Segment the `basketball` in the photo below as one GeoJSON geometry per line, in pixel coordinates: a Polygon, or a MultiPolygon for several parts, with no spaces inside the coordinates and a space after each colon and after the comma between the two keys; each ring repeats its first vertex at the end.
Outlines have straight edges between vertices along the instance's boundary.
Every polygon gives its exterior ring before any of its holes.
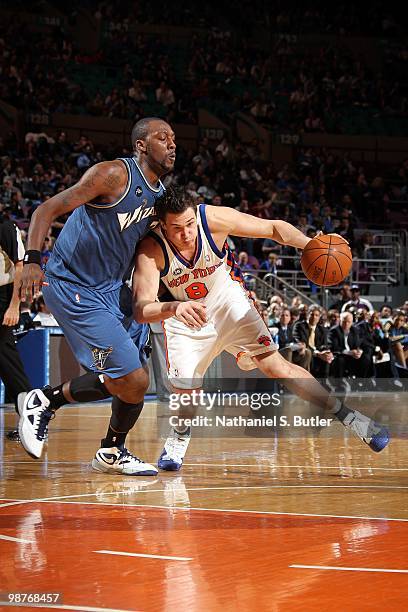
{"type": "Polygon", "coordinates": [[[340,236],[328,234],[316,237],[309,242],[303,251],[301,259],[301,267],[306,277],[315,284],[323,286],[331,286],[336,285],[343,281],[348,275],[350,271],[352,263],[352,254],[347,241],[340,236]]]}

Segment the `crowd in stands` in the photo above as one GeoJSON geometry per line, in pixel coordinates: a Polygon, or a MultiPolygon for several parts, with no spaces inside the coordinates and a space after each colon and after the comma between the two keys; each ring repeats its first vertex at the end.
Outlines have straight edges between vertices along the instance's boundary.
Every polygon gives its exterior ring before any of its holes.
{"type": "MultiPolygon", "coordinates": [[[[288,221],[312,237],[320,230],[325,233],[336,232],[348,240],[355,256],[365,259],[374,257],[372,249],[376,239],[372,231],[363,231],[362,227],[382,227],[386,221],[390,228],[389,204],[398,181],[399,199],[408,202],[408,160],[394,170],[395,184],[379,176],[369,175],[365,168],[352,162],[349,155],[336,155],[327,150],[300,149],[294,163],[278,167],[260,158],[257,140],[250,143],[230,142],[225,138],[216,143],[204,138],[200,142],[196,150],[179,147],[175,171],[165,182],[182,185],[200,201],[217,205],[225,205],[265,219],[278,218],[288,221]]],[[[26,133],[24,148],[19,146],[14,135],[4,140],[0,139],[0,200],[2,208],[24,231],[28,227],[32,213],[44,200],[74,184],[87,168],[100,161],[121,156],[132,156],[130,149],[96,146],[85,134],[74,142],[70,142],[65,132],[60,132],[54,140],[45,133],[26,133]]],[[[244,263],[247,268],[275,271],[283,266],[282,257],[296,255],[294,249],[278,245],[272,241],[234,239],[233,247],[237,253],[244,252],[251,258],[244,263]]],[[[49,237],[52,241],[57,237],[64,221],[62,217],[53,224],[49,237]]],[[[369,280],[361,276],[360,281],[369,280]]]]}
{"type": "Polygon", "coordinates": [[[361,30],[362,34],[381,33],[393,40],[400,31],[400,23],[382,11],[376,16],[363,15],[356,7],[348,11],[345,6],[329,11],[321,7],[302,9],[277,3],[272,11],[264,2],[251,3],[245,23],[245,37],[241,31],[242,19],[234,21],[234,12],[222,3],[217,8],[217,21],[209,6],[192,11],[187,3],[179,2],[167,8],[140,1],[129,5],[111,0],[97,4],[90,2],[85,4],[91,18],[100,25],[101,36],[98,50],[92,54],[82,51],[64,24],[44,32],[29,27],[13,15],[0,26],[0,98],[30,113],[79,113],[136,120],[140,116],[159,115],[171,122],[197,123],[197,108],[204,107],[229,120],[238,112],[245,112],[268,128],[281,132],[375,133],[375,131],[392,132],[395,126],[381,121],[390,117],[398,119],[399,135],[408,134],[408,97],[402,71],[388,70],[389,64],[394,55],[406,65],[404,47],[385,47],[383,60],[374,68],[356,51],[336,36],[332,42],[306,43],[301,34],[353,34],[361,30]],[[202,28],[183,40],[170,42],[165,34],[139,34],[134,28],[143,24],[185,24],[194,22],[202,28]],[[262,16],[271,26],[271,38],[264,45],[250,42],[251,28],[255,29],[262,16]],[[224,13],[230,17],[229,26],[221,27],[224,13]]]}
{"type": "Polygon", "coordinates": [[[336,390],[376,389],[378,378],[388,377],[391,388],[403,388],[401,377],[406,379],[408,352],[408,300],[394,310],[388,302],[375,311],[369,300],[361,297],[359,286],[344,284],[341,288],[337,300],[326,310],[316,304],[309,306],[302,303],[299,297],[293,298],[292,303],[287,305],[279,296],[273,296],[266,308],[261,309],[262,315],[280,351],[285,358],[310,371],[314,376],[324,380],[327,386],[336,390]]]}

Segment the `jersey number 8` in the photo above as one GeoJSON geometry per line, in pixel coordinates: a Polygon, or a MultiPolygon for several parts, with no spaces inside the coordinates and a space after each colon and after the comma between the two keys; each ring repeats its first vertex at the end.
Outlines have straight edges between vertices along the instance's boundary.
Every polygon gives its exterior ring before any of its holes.
{"type": "Polygon", "coordinates": [[[185,291],[188,297],[192,300],[196,300],[202,298],[203,298],[208,294],[208,290],[205,284],[201,282],[196,282],[198,283],[193,283],[189,285],[189,286],[185,288],[185,291]]]}

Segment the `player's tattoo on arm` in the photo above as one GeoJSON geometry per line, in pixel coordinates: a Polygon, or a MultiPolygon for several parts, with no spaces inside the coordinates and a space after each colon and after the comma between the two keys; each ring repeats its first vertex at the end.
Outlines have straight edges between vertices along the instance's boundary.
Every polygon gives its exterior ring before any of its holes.
{"type": "Polygon", "coordinates": [[[62,205],[65,207],[70,207],[72,198],[72,193],[73,187],[71,187],[62,192],[62,205]]]}
{"type": "Polygon", "coordinates": [[[106,185],[109,189],[113,189],[119,186],[121,182],[121,178],[118,175],[114,174],[109,174],[104,180],[104,185],[106,185]]]}
{"type": "Polygon", "coordinates": [[[82,190],[86,192],[92,190],[95,186],[99,177],[102,176],[100,172],[95,171],[91,173],[84,181],[66,189],[62,194],[61,193],[62,197],[61,201],[63,206],[67,208],[71,208],[74,199],[80,197],[78,191],[80,192],[82,190]]]}
{"type": "Polygon", "coordinates": [[[99,172],[95,171],[96,172],[92,172],[82,184],[81,186],[85,188],[86,189],[91,189],[95,186],[96,182],[96,180],[99,176],[103,176],[99,172]]]}

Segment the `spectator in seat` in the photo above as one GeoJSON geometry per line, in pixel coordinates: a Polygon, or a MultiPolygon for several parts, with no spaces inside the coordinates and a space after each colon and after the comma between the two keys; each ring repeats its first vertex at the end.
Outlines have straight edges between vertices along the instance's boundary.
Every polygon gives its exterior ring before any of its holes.
{"type": "Polygon", "coordinates": [[[345,304],[349,302],[352,298],[351,290],[349,283],[344,283],[341,287],[339,292],[338,299],[331,304],[329,310],[336,310],[340,312],[345,304]]]}
{"type": "Polygon", "coordinates": [[[242,272],[248,271],[254,269],[252,265],[250,264],[249,259],[248,253],[245,251],[241,251],[238,256],[238,258],[237,262],[242,272]]]}
{"type": "Polygon", "coordinates": [[[404,368],[407,368],[408,358],[408,333],[407,318],[403,312],[399,312],[394,318],[388,332],[394,355],[398,365],[404,368]]]}
{"type": "Polygon", "coordinates": [[[274,253],[269,253],[268,258],[264,261],[262,262],[260,266],[260,270],[262,270],[268,273],[278,274],[278,262],[279,264],[278,256],[274,253]]]}
{"type": "Polygon", "coordinates": [[[364,308],[369,311],[373,311],[374,309],[371,302],[368,299],[360,297],[360,287],[356,284],[351,285],[351,299],[344,303],[340,312],[344,312],[350,309],[350,307],[359,308],[364,308]]]}
{"type": "Polygon", "coordinates": [[[291,306],[290,311],[291,318],[290,322],[292,326],[298,321],[300,316],[299,314],[299,310],[295,307],[291,306]]]}
{"type": "Polygon", "coordinates": [[[268,327],[276,327],[280,321],[281,316],[282,312],[282,305],[278,303],[275,302],[270,304],[268,308],[268,312],[269,318],[268,327]]]}
{"type": "Polygon", "coordinates": [[[339,324],[340,318],[340,314],[339,310],[335,309],[330,309],[328,312],[326,326],[329,330],[339,324]]]}
{"type": "Polygon", "coordinates": [[[166,107],[173,105],[175,103],[175,99],[174,95],[173,90],[169,88],[165,81],[161,81],[159,88],[156,89],[156,101],[166,107]]]}
{"type": "Polygon", "coordinates": [[[329,343],[334,359],[331,366],[331,375],[338,379],[342,379],[347,375],[359,378],[367,378],[370,371],[372,359],[372,352],[368,351],[363,351],[361,338],[357,327],[353,325],[353,315],[349,312],[342,312],[340,316],[340,324],[331,329],[329,333],[329,343]]]}
{"type": "Polygon", "coordinates": [[[379,312],[379,320],[381,325],[384,325],[388,323],[392,323],[392,308],[388,304],[384,304],[381,308],[379,312]]]}
{"type": "Polygon", "coordinates": [[[284,308],[281,315],[279,323],[277,325],[278,332],[274,338],[274,342],[278,344],[280,353],[288,360],[299,365],[309,372],[312,355],[311,350],[307,348],[305,343],[295,341],[293,335],[293,326],[291,323],[291,313],[289,308],[284,308]]]}
{"type": "Polygon", "coordinates": [[[328,378],[329,374],[330,364],[333,360],[333,356],[328,345],[327,329],[320,323],[321,313],[321,309],[317,306],[312,305],[308,311],[307,320],[300,320],[296,322],[293,328],[293,335],[295,342],[304,344],[311,352],[312,359],[310,372],[317,378],[328,378]]]}

